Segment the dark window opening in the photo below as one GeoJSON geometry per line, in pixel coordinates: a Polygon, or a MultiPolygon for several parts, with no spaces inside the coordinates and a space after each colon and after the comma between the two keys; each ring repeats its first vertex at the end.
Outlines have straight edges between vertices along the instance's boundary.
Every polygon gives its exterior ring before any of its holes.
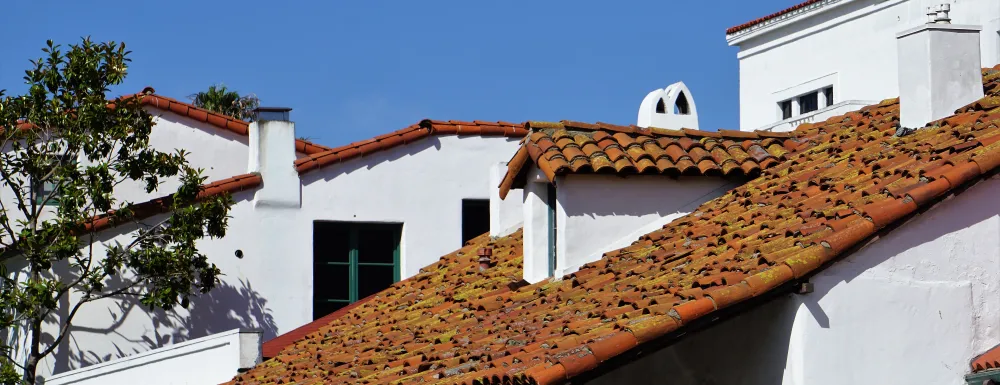
{"type": "Polygon", "coordinates": [[[834,89],[832,86],[825,89],[826,106],[832,106],[834,103],[834,89]]]}
{"type": "MultiPolygon", "coordinates": [[[[34,180],[31,181],[31,190],[32,200],[38,205],[54,206],[58,205],[59,194],[56,190],[58,186],[58,182],[55,175],[49,175],[44,181],[34,180]]],[[[54,168],[69,162],[76,163],[67,156],[56,156],[52,160],[54,168]]]]}
{"type": "Polygon", "coordinates": [[[686,97],[685,93],[681,92],[677,99],[675,103],[674,110],[675,114],[685,115],[689,115],[690,113],[689,103],[686,97]]]}
{"type": "Polygon", "coordinates": [[[818,92],[814,92],[804,95],[799,98],[800,110],[800,114],[804,114],[818,110],[818,92]]]}
{"type": "Polygon", "coordinates": [[[780,106],[782,116],[782,120],[791,118],[792,116],[792,102],[791,100],[787,100],[779,103],[779,108],[780,106]]]}
{"type": "Polygon", "coordinates": [[[462,199],[462,242],[463,246],[466,242],[490,231],[490,211],[489,200],[473,199],[462,199]]]}
{"type": "Polygon", "coordinates": [[[554,277],[557,266],[556,250],[557,244],[557,217],[556,213],[557,203],[557,198],[556,187],[552,184],[548,184],[547,195],[548,221],[548,267],[549,265],[548,272],[549,277],[554,277]]]}
{"type": "Polygon", "coordinates": [[[387,288],[400,280],[399,261],[400,241],[402,224],[390,224],[316,221],[314,225],[313,253],[314,257],[313,280],[313,320],[318,319],[343,307],[387,288]]]}
{"type": "Polygon", "coordinates": [[[662,98],[657,102],[656,109],[656,113],[663,114],[667,113],[666,112],[665,103],[663,99],[662,98]]]}

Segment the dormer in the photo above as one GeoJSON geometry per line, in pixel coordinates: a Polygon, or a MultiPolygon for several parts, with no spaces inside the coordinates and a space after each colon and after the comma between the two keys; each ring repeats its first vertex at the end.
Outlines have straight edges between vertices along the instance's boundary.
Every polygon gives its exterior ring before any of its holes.
{"type": "Polygon", "coordinates": [[[677,129],[687,128],[692,129],[699,129],[697,110],[694,100],[687,86],[682,81],[671,85],[666,88],[652,91],[645,97],[640,105],[637,122],[637,126],[645,128],[652,127],[660,128],[677,129]]]}

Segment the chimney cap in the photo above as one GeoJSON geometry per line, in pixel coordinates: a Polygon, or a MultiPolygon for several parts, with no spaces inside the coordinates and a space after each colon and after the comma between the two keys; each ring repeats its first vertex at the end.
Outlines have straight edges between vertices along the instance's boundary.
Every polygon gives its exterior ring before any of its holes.
{"type": "Polygon", "coordinates": [[[257,120],[289,121],[290,112],[293,108],[285,107],[259,107],[253,110],[257,120]]]}

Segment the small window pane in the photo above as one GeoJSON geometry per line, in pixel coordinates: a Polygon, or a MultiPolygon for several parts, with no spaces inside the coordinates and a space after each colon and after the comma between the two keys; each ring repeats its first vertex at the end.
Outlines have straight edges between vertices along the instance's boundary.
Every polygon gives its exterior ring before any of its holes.
{"type": "Polygon", "coordinates": [[[350,243],[350,231],[349,227],[346,223],[334,222],[314,222],[314,243],[313,247],[314,253],[314,260],[316,263],[337,262],[349,263],[350,243]]]}
{"type": "Polygon", "coordinates": [[[394,263],[395,252],[399,241],[398,225],[374,225],[372,226],[364,226],[359,229],[358,244],[358,263],[394,263]]]}
{"type": "Polygon", "coordinates": [[[792,104],[791,100],[787,100],[789,101],[784,101],[780,103],[779,104],[781,111],[782,115],[782,119],[788,119],[792,117],[792,104]]]}
{"type": "Polygon", "coordinates": [[[818,110],[818,92],[814,92],[809,94],[804,95],[799,99],[800,103],[800,113],[803,114],[811,112],[818,110]]]}
{"type": "Polygon", "coordinates": [[[318,301],[331,299],[342,300],[349,300],[350,294],[350,277],[349,273],[350,269],[350,265],[316,265],[313,270],[314,272],[314,299],[318,301]]]}
{"type": "Polygon", "coordinates": [[[463,245],[470,240],[483,234],[489,232],[490,220],[490,215],[489,200],[482,200],[466,199],[462,201],[462,243],[463,245]]]}
{"type": "Polygon", "coordinates": [[[362,299],[385,289],[394,283],[394,266],[380,266],[358,265],[358,299],[362,299]]]}
{"type": "Polygon", "coordinates": [[[832,106],[834,103],[834,89],[833,87],[829,87],[825,90],[826,104],[828,106],[832,106]]]}

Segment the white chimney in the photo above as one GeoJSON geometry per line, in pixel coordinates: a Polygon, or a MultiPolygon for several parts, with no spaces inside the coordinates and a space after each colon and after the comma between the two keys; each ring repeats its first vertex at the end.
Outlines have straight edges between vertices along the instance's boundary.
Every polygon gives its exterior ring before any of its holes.
{"type": "Polygon", "coordinates": [[[261,107],[256,110],[257,120],[249,125],[249,154],[248,171],[260,174],[263,180],[262,187],[257,190],[254,199],[254,206],[291,207],[300,208],[300,180],[294,165],[296,159],[295,146],[295,124],[289,120],[289,108],[261,107]]]}
{"type": "Polygon", "coordinates": [[[950,24],[950,4],[928,7],[928,22],[923,25],[897,34],[898,56],[898,75],[901,110],[900,124],[907,128],[924,127],[927,123],[953,115],[955,110],[984,97],[981,69],[980,36],[981,26],[950,24]]]}
{"type": "Polygon", "coordinates": [[[672,129],[688,128],[693,129],[699,129],[697,110],[694,100],[689,90],[683,82],[677,82],[664,89],[658,89],[651,92],[643,99],[638,113],[637,126],[646,128],[650,127],[672,129]]]}

